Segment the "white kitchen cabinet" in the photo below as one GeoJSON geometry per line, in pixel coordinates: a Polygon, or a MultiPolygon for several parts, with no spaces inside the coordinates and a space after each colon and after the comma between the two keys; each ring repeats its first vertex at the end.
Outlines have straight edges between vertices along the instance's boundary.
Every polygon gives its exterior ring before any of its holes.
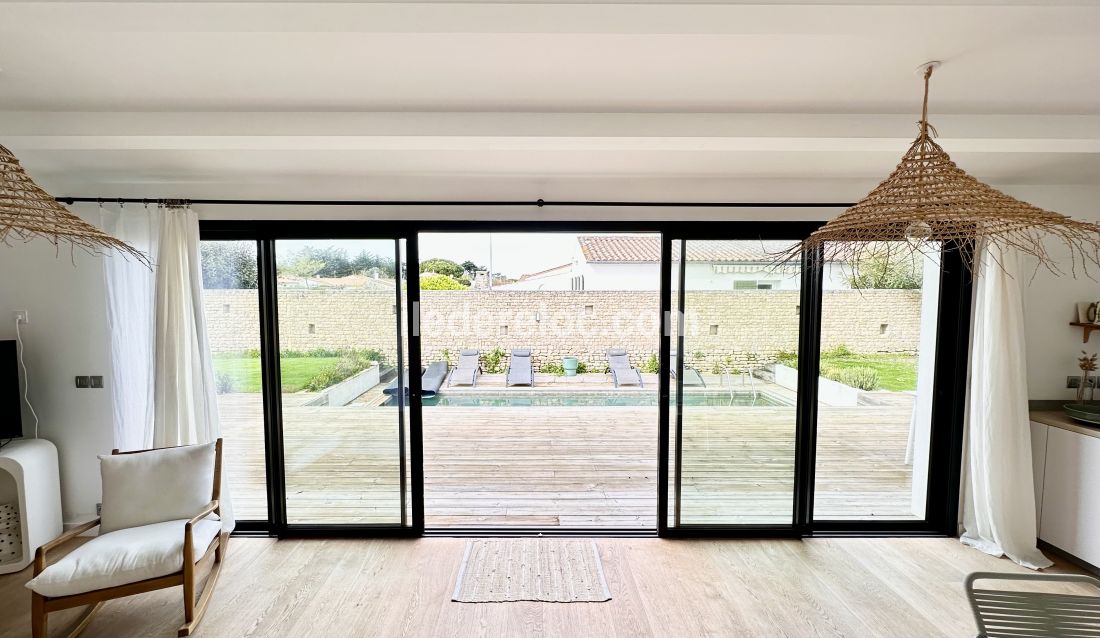
{"type": "Polygon", "coordinates": [[[1100,437],[1084,434],[1059,427],[1048,427],[1046,434],[1039,537],[1048,543],[1093,565],[1100,565],[1100,437]]]}
{"type": "Polygon", "coordinates": [[[1045,464],[1047,449],[1048,426],[1042,423],[1031,421],[1031,441],[1034,487],[1036,507],[1036,520],[1037,530],[1041,530],[1041,521],[1043,497],[1045,464]]]}

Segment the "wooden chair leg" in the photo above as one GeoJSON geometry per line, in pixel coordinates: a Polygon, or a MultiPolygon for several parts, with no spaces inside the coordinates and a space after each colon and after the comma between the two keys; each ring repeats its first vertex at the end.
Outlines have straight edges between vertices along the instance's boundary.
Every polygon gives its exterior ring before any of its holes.
{"type": "Polygon", "coordinates": [[[194,619],[194,612],[195,602],[194,593],[195,587],[193,570],[188,570],[185,565],[184,576],[183,586],[182,584],[184,603],[184,611],[185,625],[189,625],[194,619]]]}
{"type": "Polygon", "coordinates": [[[215,550],[215,562],[219,563],[223,561],[226,555],[229,536],[229,532],[222,532],[219,538],[218,545],[215,550]]]}
{"type": "Polygon", "coordinates": [[[216,586],[217,580],[224,563],[217,561],[218,551],[224,551],[226,544],[226,534],[222,534],[218,541],[219,545],[215,549],[215,560],[211,566],[205,585],[196,603],[193,598],[195,574],[193,569],[189,578],[185,575],[184,587],[185,593],[185,623],[178,631],[178,636],[182,638],[191,635],[195,630],[203,618],[216,586]],[[192,602],[191,609],[187,607],[188,600],[192,602]],[[191,591],[191,597],[187,597],[187,591],[191,591]]]}
{"type": "Polygon", "coordinates": [[[87,606],[83,613],[74,623],[71,628],[67,633],[67,638],[76,638],[87,628],[96,612],[102,607],[104,601],[99,601],[87,606]]]}
{"type": "Polygon", "coordinates": [[[32,626],[32,638],[47,638],[48,632],[48,616],[45,607],[45,602],[44,597],[36,593],[32,593],[32,610],[31,614],[32,626]]]}

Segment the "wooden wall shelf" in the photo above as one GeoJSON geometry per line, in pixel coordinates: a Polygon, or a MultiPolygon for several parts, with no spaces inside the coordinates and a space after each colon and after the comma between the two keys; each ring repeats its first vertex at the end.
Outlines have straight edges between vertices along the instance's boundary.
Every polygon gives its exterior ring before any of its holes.
{"type": "Polygon", "coordinates": [[[1100,324],[1074,322],[1070,322],[1071,326],[1081,327],[1083,330],[1083,343],[1088,343],[1089,340],[1093,331],[1100,330],[1100,324]]]}

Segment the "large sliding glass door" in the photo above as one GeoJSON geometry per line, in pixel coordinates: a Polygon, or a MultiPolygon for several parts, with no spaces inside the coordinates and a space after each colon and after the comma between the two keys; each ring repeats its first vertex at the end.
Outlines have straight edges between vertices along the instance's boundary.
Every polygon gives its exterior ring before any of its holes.
{"type": "Polygon", "coordinates": [[[774,254],[793,248],[817,226],[813,223],[602,223],[386,222],[370,237],[362,223],[240,223],[203,226],[204,299],[219,393],[231,494],[239,504],[243,530],[307,533],[417,534],[428,528],[613,533],[806,535],[817,532],[946,533],[956,519],[970,279],[958,247],[923,247],[932,256],[901,260],[908,247],[883,244],[857,263],[827,262],[819,252],[775,268],[774,254]],[[481,252],[475,238],[499,240],[481,252]]]}
{"type": "Polygon", "coordinates": [[[273,242],[278,324],[277,337],[286,526],[407,527],[411,525],[408,393],[408,356],[404,240],[398,239],[280,239],[273,242]]]}
{"type": "Polygon", "coordinates": [[[797,246],[797,240],[673,239],[671,243],[671,299],[674,310],[670,356],[670,465],[669,528],[700,526],[792,526],[794,516],[798,379],[794,370],[783,365],[798,354],[801,274],[800,265],[776,267],[769,264],[770,256],[797,246]]]}

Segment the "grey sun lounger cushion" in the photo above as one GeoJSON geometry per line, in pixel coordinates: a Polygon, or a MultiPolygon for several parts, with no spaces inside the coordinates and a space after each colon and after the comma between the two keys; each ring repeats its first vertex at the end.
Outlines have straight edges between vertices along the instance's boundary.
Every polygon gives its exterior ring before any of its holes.
{"type": "Polygon", "coordinates": [[[644,386],[640,372],[630,364],[628,355],[625,349],[609,349],[607,355],[610,371],[612,375],[615,387],[623,385],[633,385],[644,386]]]}
{"type": "MultiPolygon", "coordinates": [[[[422,396],[429,397],[437,394],[445,379],[447,374],[447,364],[443,361],[438,361],[430,364],[422,373],[422,396]]],[[[398,380],[395,378],[383,391],[384,394],[392,396],[398,394],[398,380]]],[[[403,384],[404,394],[408,396],[409,390],[408,385],[410,381],[407,368],[403,374],[403,384]]]]}
{"type": "Polygon", "coordinates": [[[513,349],[511,352],[511,357],[506,376],[506,386],[517,385],[522,385],[533,386],[533,369],[531,359],[531,349],[513,349]]]}
{"type": "Polygon", "coordinates": [[[477,381],[477,377],[481,370],[479,362],[479,350],[475,349],[463,349],[460,353],[458,362],[455,368],[451,373],[448,385],[467,385],[476,386],[477,381]]]}
{"type": "MultiPolygon", "coordinates": [[[[706,386],[705,382],[698,371],[695,368],[685,364],[683,368],[683,386],[706,386]]],[[[678,365],[677,356],[675,353],[671,355],[671,372],[672,378],[676,378],[678,365]]]]}

